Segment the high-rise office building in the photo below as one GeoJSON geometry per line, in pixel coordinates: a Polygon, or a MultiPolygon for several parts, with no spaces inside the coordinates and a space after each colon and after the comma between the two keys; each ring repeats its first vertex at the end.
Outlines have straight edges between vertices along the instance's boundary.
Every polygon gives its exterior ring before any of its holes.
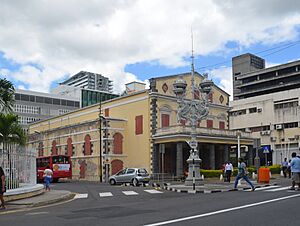
{"type": "Polygon", "coordinates": [[[300,60],[267,68],[264,67],[264,60],[251,54],[246,54],[233,58],[233,66],[232,64],[233,72],[233,91],[234,100],[242,99],[262,95],[284,91],[293,89],[300,88],[300,60]]]}
{"type": "Polygon", "coordinates": [[[240,86],[242,81],[240,79],[244,74],[254,72],[258,70],[266,68],[265,67],[265,60],[259,57],[248,53],[232,58],[232,63],[233,83],[233,95],[234,99],[239,99],[238,95],[239,93],[240,95],[241,91],[239,88],[239,84],[240,86]]]}
{"type": "Polygon", "coordinates": [[[80,71],[80,72],[74,75],[65,81],[59,84],[61,85],[65,85],[82,88],[85,89],[95,90],[107,92],[112,92],[113,88],[112,81],[108,79],[110,78],[105,77],[100,74],[93,73],[84,71],[80,71]]]}

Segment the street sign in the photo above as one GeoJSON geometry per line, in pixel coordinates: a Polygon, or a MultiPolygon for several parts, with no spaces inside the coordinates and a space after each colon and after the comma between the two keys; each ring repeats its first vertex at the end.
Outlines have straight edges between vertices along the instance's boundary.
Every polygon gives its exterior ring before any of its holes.
{"type": "Polygon", "coordinates": [[[269,154],[270,152],[267,146],[265,146],[263,150],[264,155],[265,154],[269,154]]]}
{"type": "Polygon", "coordinates": [[[196,149],[197,147],[197,141],[191,141],[187,142],[192,149],[196,149]]]}

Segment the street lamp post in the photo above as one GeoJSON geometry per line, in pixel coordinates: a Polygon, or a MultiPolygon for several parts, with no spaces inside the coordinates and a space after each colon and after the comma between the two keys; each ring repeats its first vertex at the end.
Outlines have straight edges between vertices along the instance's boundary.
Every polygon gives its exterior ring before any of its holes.
{"type": "MultiPolygon", "coordinates": [[[[238,141],[237,148],[237,153],[238,151],[237,156],[238,161],[241,156],[240,145],[241,130],[240,132],[239,130],[236,132],[237,136],[237,143],[238,141]]],[[[239,187],[241,184],[241,180],[239,180],[238,183],[239,187]]],[[[239,164],[239,163],[237,160],[237,164],[239,164]]]]}
{"type": "Polygon", "coordinates": [[[213,83],[212,81],[207,79],[207,74],[205,74],[203,81],[197,86],[195,85],[194,76],[194,59],[193,52],[192,50],[191,79],[191,93],[192,97],[190,101],[186,99],[186,91],[187,83],[180,77],[173,85],[174,89],[173,90],[177,98],[178,105],[177,116],[177,121],[183,120],[190,121],[191,127],[191,139],[188,143],[190,147],[190,155],[187,161],[189,168],[188,176],[185,182],[185,185],[189,186],[193,185],[194,191],[196,185],[202,185],[203,183],[200,174],[200,166],[201,160],[198,153],[197,148],[198,145],[196,137],[196,127],[198,122],[207,117],[209,110],[209,104],[208,95],[211,91],[213,83]],[[199,94],[199,98],[195,99],[195,94],[199,94]]]}
{"type": "Polygon", "coordinates": [[[237,142],[238,142],[237,146],[237,150],[238,154],[237,152],[238,157],[237,155],[238,159],[241,157],[240,147],[240,143],[241,131],[238,130],[237,133],[237,142]]]}

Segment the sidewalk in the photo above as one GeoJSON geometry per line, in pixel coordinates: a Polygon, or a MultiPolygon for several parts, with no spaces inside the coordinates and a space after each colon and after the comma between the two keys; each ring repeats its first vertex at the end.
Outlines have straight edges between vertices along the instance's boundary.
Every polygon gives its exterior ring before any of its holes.
{"type": "Polygon", "coordinates": [[[7,202],[6,205],[6,209],[4,210],[0,210],[0,215],[7,212],[14,211],[23,210],[29,208],[43,206],[58,203],[64,201],[70,200],[70,199],[74,198],[75,194],[69,191],[61,190],[50,190],[52,191],[43,192],[42,194],[29,198],[22,199],[14,201],[7,202]]]}
{"type": "MultiPolygon", "coordinates": [[[[229,183],[219,179],[220,178],[208,178],[204,180],[204,185],[195,187],[195,190],[193,190],[193,186],[186,186],[185,187],[184,182],[180,182],[164,183],[164,186],[160,186],[163,188],[167,190],[176,192],[193,193],[212,193],[223,192],[234,191],[234,178],[231,179],[233,180],[229,183]]],[[[284,179],[279,176],[271,179],[269,183],[259,183],[255,180],[250,179],[256,188],[268,186],[273,185],[281,184],[284,179]]],[[[251,189],[249,185],[246,181],[242,180],[240,185],[238,186],[238,190],[244,190],[251,189]]]]}

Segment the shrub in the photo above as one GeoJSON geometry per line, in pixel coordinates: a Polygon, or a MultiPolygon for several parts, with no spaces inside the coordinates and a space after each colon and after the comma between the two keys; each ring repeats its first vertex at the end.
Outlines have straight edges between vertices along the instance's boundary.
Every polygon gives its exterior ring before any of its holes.
{"type": "Polygon", "coordinates": [[[269,169],[272,174],[280,174],[281,168],[282,167],[278,164],[276,165],[269,166],[266,168],[270,168],[269,169]]]}
{"type": "Polygon", "coordinates": [[[221,170],[207,170],[201,169],[200,171],[201,175],[203,174],[205,178],[220,177],[221,174],[223,174],[223,171],[221,170]]]}

